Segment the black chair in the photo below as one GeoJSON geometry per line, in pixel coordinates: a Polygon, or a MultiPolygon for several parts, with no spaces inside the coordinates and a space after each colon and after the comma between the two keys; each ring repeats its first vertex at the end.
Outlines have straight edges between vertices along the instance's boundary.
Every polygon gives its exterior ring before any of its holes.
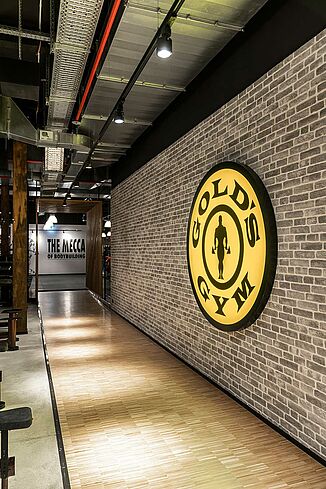
{"type": "MultiPolygon", "coordinates": [[[[12,308],[7,308],[1,309],[0,307],[0,328],[4,326],[7,330],[7,334],[5,336],[5,343],[7,340],[7,346],[9,351],[14,351],[20,348],[16,345],[17,337],[16,339],[17,323],[17,319],[19,319],[19,313],[22,309],[12,308]]],[[[0,351],[5,351],[6,347],[4,345],[4,349],[0,349],[0,351]]]]}
{"type": "Polygon", "coordinates": [[[9,458],[8,449],[8,435],[9,431],[29,428],[32,423],[32,410],[28,407],[24,407],[20,408],[12,409],[0,412],[1,449],[1,462],[0,466],[1,480],[1,489],[8,489],[8,479],[10,476],[15,474],[15,460],[13,456],[9,458]]]}

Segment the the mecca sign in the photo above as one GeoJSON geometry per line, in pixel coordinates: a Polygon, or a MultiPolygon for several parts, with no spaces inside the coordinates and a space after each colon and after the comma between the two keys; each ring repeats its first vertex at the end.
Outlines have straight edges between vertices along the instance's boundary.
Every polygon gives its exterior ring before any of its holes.
{"type": "Polygon", "coordinates": [[[192,204],[188,226],[187,248],[189,273],[194,294],[198,304],[205,317],[216,327],[225,331],[233,331],[247,327],[257,319],[265,306],[272,288],[276,269],[277,251],[277,234],[274,213],[268,193],[258,175],[250,168],[239,163],[227,162],[217,165],[208,172],[199,185],[192,204]]]}
{"type": "Polygon", "coordinates": [[[47,259],[84,259],[86,250],[84,238],[47,238],[47,259]]]}
{"type": "MultiPolygon", "coordinates": [[[[44,230],[42,228],[38,230],[38,270],[40,275],[55,274],[83,274],[86,270],[86,255],[87,251],[86,232],[86,226],[82,225],[69,225],[57,224],[54,229],[44,230]]],[[[36,264],[35,256],[36,250],[36,230],[35,225],[29,225],[30,262],[30,272],[35,274],[36,264]]]]}

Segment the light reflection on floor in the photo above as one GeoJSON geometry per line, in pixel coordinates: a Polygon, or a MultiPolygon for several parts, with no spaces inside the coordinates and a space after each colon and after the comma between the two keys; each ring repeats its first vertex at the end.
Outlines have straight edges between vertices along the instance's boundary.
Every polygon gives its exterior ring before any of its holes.
{"type": "Polygon", "coordinates": [[[116,315],[104,311],[87,291],[41,293],[41,302],[50,361],[57,399],[72,489],[198,489],[325,489],[326,470],[199,376],[116,315]]]}

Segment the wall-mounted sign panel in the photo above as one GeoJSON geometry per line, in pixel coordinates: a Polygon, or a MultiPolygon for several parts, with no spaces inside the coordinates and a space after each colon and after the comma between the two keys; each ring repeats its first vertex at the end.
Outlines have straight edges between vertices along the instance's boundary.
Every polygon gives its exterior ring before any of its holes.
{"type": "Polygon", "coordinates": [[[277,257],[277,232],[273,208],[267,191],[257,174],[247,166],[231,162],[225,162],[217,165],[209,171],[199,185],[194,198],[189,219],[187,244],[189,273],[194,295],[201,310],[207,319],[215,326],[225,331],[232,331],[247,327],[257,319],[265,306],[270,294],[274,281],[277,257]]]}
{"type": "MultiPolygon", "coordinates": [[[[55,229],[46,231],[39,229],[39,274],[77,274],[86,273],[86,231],[85,226],[60,225],[56,225],[55,229]]],[[[35,242],[36,238],[35,227],[30,227],[30,231],[29,235],[30,241],[30,250],[37,248],[35,242]]],[[[35,258],[30,251],[30,269],[35,271],[35,258]]]]}

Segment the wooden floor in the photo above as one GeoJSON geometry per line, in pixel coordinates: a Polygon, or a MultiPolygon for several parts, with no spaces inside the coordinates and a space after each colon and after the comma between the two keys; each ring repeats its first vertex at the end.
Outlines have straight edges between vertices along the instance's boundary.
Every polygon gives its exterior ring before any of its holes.
{"type": "Polygon", "coordinates": [[[115,314],[106,311],[85,291],[45,292],[40,295],[50,361],[59,411],[72,489],[244,489],[326,489],[326,469],[263,423],[115,314]]]}

